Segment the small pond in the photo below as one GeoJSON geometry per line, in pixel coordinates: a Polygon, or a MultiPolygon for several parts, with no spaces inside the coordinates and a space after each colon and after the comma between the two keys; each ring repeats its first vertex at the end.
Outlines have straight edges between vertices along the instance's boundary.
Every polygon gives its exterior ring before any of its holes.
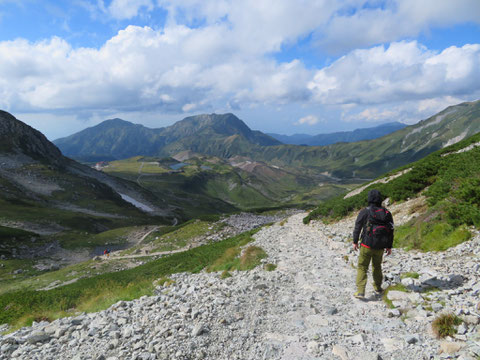
{"type": "Polygon", "coordinates": [[[178,163],[176,164],[170,165],[170,168],[173,170],[178,170],[189,164],[185,163],[178,163]]]}

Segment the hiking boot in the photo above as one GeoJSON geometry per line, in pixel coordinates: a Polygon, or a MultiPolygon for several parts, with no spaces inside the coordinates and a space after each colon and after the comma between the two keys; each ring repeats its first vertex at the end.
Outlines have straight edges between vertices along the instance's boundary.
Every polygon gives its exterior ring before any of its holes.
{"type": "Polygon", "coordinates": [[[353,298],[354,297],[361,300],[365,300],[365,295],[362,293],[357,292],[353,294],[353,298]]]}
{"type": "Polygon", "coordinates": [[[374,290],[375,296],[379,296],[378,297],[382,296],[384,292],[383,289],[380,288],[379,290],[375,289],[374,290]]]}

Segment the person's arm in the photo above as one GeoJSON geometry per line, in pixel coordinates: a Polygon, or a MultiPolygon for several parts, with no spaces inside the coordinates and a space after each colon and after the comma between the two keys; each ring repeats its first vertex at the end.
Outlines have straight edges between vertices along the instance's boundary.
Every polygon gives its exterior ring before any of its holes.
{"type": "Polygon", "coordinates": [[[391,224],[391,233],[390,238],[389,245],[385,250],[385,251],[387,255],[391,255],[392,251],[394,236],[394,221],[391,212],[388,213],[389,217],[389,221],[391,224]]]}
{"type": "Polygon", "coordinates": [[[367,217],[368,214],[366,209],[362,209],[358,215],[356,220],[355,223],[353,234],[353,248],[358,251],[358,244],[360,235],[366,221],[367,217]]]}

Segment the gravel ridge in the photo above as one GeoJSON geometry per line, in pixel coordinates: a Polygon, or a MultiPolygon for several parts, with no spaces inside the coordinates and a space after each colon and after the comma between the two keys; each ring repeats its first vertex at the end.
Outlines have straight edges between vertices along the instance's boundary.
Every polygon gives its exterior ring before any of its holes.
{"type": "Polygon", "coordinates": [[[480,353],[479,315],[478,315],[480,236],[477,232],[473,239],[443,253],[419,254],[395,249],[393,255],[384,259],[385,286],[402,282],[411,292],[390,292],[389,297],[396,307],[390,310],[384,302],[374,296],[370,277],[367,289],[368,301],[353,300],[356,256],[349,241],[353,224],[351,219],[330,226],[316,221],[306,226],[301,221],[306,214],[295,214],[288,219],[263,228],[255,235],[253,244],[262,247],[269,256],[263,262],[277,264],[275,271],[266,271],[262,265],[249,272],[232,272],[232,278],[221,279],[219,273],[179,274],[171,275],[174,284],[156,287],[155,295],[128,302],[120,301],[104,311],[40,323],[0,337],[0,359],[93,359],[97,360],[136,359],[303,359],[449,359],[475,360],[480,353]],[[455,337],[439,340],[433,336],[430,325],[434,317],[440,312],[454,312],[464,320],[455,337]],[[419,279],[400,278],[407,271],[418,271],[419,279]],[[440,291],[424,293],[425,288],[436,286],[440,291]]]}

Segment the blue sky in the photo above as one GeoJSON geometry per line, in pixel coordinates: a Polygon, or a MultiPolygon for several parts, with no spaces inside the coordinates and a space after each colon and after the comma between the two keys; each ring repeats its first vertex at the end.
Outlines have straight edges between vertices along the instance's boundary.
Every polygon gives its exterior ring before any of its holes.
{"type": "Polygon", "coordinates": [[[399,121],[411,124],[428,117],[452,104],[480,99],[480,0],[341,0],[337,1],[311,0],[82,0],[63,1],[43,0],[0,0],[0,107],[43,132],[51,139],[68,135],[109,118],[118,117],[151,127],[162,127],[193,114],[234,112],[251,127],[265,132],[314,134],[374,126],[384,122],[399,121]]]}

